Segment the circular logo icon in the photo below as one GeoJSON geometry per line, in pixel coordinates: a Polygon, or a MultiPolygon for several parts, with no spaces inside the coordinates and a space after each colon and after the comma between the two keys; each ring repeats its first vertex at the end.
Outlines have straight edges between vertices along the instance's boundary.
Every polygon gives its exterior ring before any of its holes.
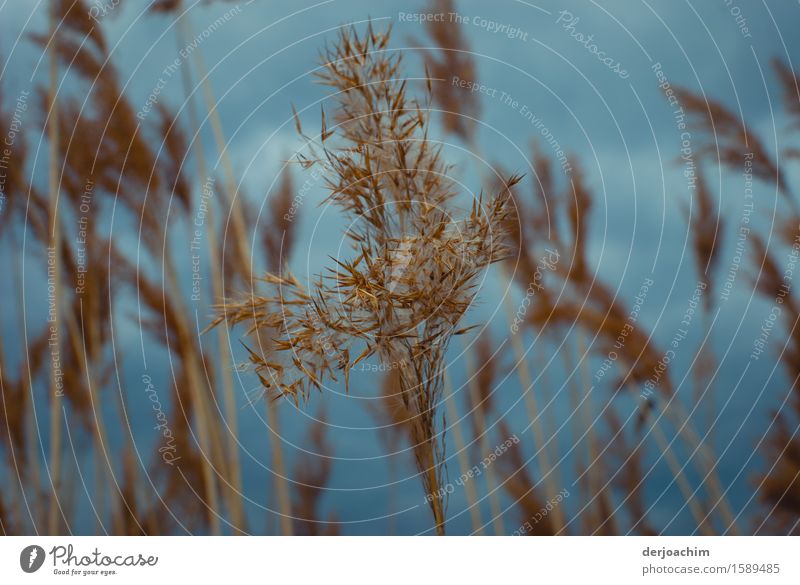
{"type": "Polygon", "coordinates": [[[41,568],[45,560],[45,552],[43,548],[37,545],[30,545],[23,549],[20,555],[20,565],[23,571],[27,573],[32,573],[41,568]]]}

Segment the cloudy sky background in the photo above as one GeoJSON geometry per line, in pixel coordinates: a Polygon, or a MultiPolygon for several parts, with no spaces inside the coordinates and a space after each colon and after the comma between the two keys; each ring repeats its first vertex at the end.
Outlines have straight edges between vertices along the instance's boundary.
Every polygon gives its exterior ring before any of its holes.
{"type": "MultiPolygon", "coordinates": [[[[794,30],[800,7],[792,2],[740,3],[752,38],[744,36],[725,2],[530,2],[503,0],[495,2],[457,2],[459,14],[521,27],[528,39],[510,39],[475,25],[462,25],[473,50],[480,83],[508,94],[542,118],[559,143],[581,167],[595,196],[591,225],[590,254],[596,276],[629,303],[646,276],[655,279],[640,318],[664,347],[677,327],[697,280],[682,206],[689,204],[689,192],[679,164],[680,133],[651,66],[658,61],[671,84],[706,94],[741,114],[771,152],[790,141],[778,86],[769,62],[776,57],[794,67],[800,41],[794,30]],[[594,36],[594,42],[631,74],[625,80],[612,73],[556,23],[561,9],[579,18],[574,30],[594,36]]],[[[263,207],[277,184],[286,158],[303,145],[294,130],[290,107],[294,103],[308,132],[319,127],[319,107],[327,93],[311,79],[321,50],[342,24],[372,21],[379,28],[394,22],[393,49],[404,50],[407,75],[422,77],[419,46],[428,44],[421,25],[399,21],[398,14],[423,10],[423,2],[375,1],[280,2],[256,1],[192,6],[188,14],[196,34],[231,9],[237,13],[201,43],[242,195],[263,207]]],[[[367,403],[378,394],[379,375],[356,375],[349,398],[338,385],[300,412],[288,403],[281,405],[281,433],[290,469],[310,446],[307,421],[324,411],[329,425],[327,437],[336,464],[324,500],[325,514],[335,515],[344,534],[417,533],[432,528],[409,451],[387,455],[367,403]]],[[[753,497],[754,475],[765,463],[757,448],[788,388],[772,349],[739,380],[769,305],[754,296],[748,275],[740,271],[730,300],[722,305],[711,334],[713,348],[723,360],[716,379],[719,413],[714,448],[719,454],[719,472],[733,507],[752,523],[760,511],[753,497]]],[[[134,106],[141,107],[178,50],[173,19],[142,13],[150,2],[127,0],[99,19],[113,49],[112,57],[134,106]]],[[[442,133],[437,134],[465,187],[477,190],[494,165],[527,174],[521,190],[533,205],[533,174],[528,160],[534,140],[547,155],[548,147],[531,124],[497,98],[483,98],[477,152],[442,133]]],[[[0,52],[5,96],[46,83],[39,50],[23,37],[30,32],[46,32],[44,2],[0,0],[0,52]]],[[[254,531],[275,530],[275,518],[263,513],[270,484],[270,460],[263,404],[248,405],[246,394],[258,385],[253,375],[237,375],[245,488],[254,531]]],[[[317,206],[325,192],[315,187],[300,209],[301,223],[291,267],[301,277],[316,273],[340,245],[344,223],[333,208],[317,206]]],[[[659,450],[651,449],[645,502],[652,507],[653,524],[675,534],[691,531],[694,524],[659,450]]],[[[559,429],[571,416],[560,352],[569,344],[575,352],[574,336],[566,331],[554,342],[535,344],[547,367],[535,387],[548,428],[559,429]]],[[[148,405],[140,395],[140,334],[133,320],[119,315],[117,350],[128,358],[121,376],[128,383],[133,423],[145,454],[159,437],[148,431],[148,405]]],[[[482,284],[479,302],[466,324],[487,323],[498,346],[509,334],[500,306],[504,293],[519,303],[519,291],[506,291],[494,270],[482,284]]],[[[496,406],[521,439],[526,459],[535,451],[516,376],[510,376],[495,392],[496,406]]],[[[737,224],[744,200],[743,177],[707,168],[709,181],[731,228],[737,224]]],[[[768,229],[779,206],[774,187],[758,183],[756,194],[757,221],[768,229]]],[[[461,414],[465,414],[463,344],[456,340],[449,360],[461,414]]],[[[678,353],[672,378],[679,381],[696,355],[701,327],[694,327],[678,353]]],[[[450,499],[450,533],[469,532],[464,496],[457,490],[450,499]]],[[[183,90],[177,75],[168,80],[161,100],[175,111],[184,108],[183,90]]],[[[150,344],[146,358],[154,379],[166,379],[169,357],[150,344]]],[[[123,218],[107,219],[106,229],[136,245],[136,234],[123,218]]],[[[728,228],[719,260],[722,280],[733,257],[735,232],[728,228]]],[[[209,162],[223,175],[207,119],[201,135],[209,162]]],[[[570,455],[559,464],[560,483],[569,489],[576,476],[570,455]]],[[[571,439],[568,422],[555,437],[561,454],[570,451],[571,439]]],[[[188,287],[191,267],[187,253],[174,251],[188,287]]],[[[610,396],[610,389],[599,387],[591,401],[598,411],[610,396]]],[[[518,527],[519,519],[511,509],[502,518],[509,533],[518,527]]],[[[507,344],[500,357],[505,369],[514,364],[507,344]]],[[[25,276],[30,291],[44,276],[33,272],[25,276]]],[[[621,401],[620,411],[635,413],[635,400],[621,401]]],[[[486,501],[481,506],[484,522],[492,519],[486,501]]],[[[4,335],[17,320],[3,317],[4,335]]],[[[459,476],[455,458],[451,460],[450,477],[459,476]]],[[[42,317],[30,303],[31,323],[42,317]]],[[[573,499],[564,504],[574,510],[584,504],[573,499]]],[[[484,478],[479,478],[479,494],[485,495],[484,478]]],[[[295,173],[298,189],[306,178],[295,173]]],[[[503,440],[494,433],[491,446],[503,440]]]]}

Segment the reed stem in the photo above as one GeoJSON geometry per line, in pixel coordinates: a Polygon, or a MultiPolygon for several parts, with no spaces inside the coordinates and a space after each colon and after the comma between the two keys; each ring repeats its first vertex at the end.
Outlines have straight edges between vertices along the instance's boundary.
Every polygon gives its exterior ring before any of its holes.
{"type": "MultiPolygon", "coordinates": [[[[230,472],[226,493],[232,521],[235,530],[240,533],[246,532],[242,497],[241,470],[238,441],[238,417],[232,377],[232,363],[228,346],[222,332],[217,332],[218,356],[220,363],[226,426],[227,430],[227,454],[230,472]]],[[[195,137],[192,144],[200,178],[210,178],[205,158],[196,107],[191,91],[192,83],[190,70],[188,65],[181,68],[184,91],[191,127],[195,137]]],[[[218,251],[217,228],[214,218],[214,208],[210,204],[206,213],[206,238],[211,276],[212,299],[222,299],[224,295],[221,272],[219,268],[222,258],[218,251]]],[[[188,16],[179,23],[179,42],[186,43],[188,36],[188,16]]]]}
{"type": "MultiPolygon", "coordinates": [[[[464,477],[470,468],[468,460],[466,446],[461,428],[455,396],[449,375],[445,372],[445,389],[446,395],[444,399],[447,417],[450,421],[449,429],[452,433],[459,463],[459,469],[464,477]]],[[[472,481],[467,481],[464,485],[466,499],[474,535],[484,535],[479,505],[477,498],[477,492],[472,481]]]]}
{"type": "Polygon", "coordinates": [[[48,168],[50,204],[49,213],[50,250],[53,266],[53,321],[48,324],[51,334],[55,339],[51,346],[50,409],[50,484],[52,491],[49,510],[47,534],[53,536],[60,532],[59,515],[63,516],[58,494],[61,486],[61,446],[62,432],[61,425],[62,409],[61,398],[64,390],[59,390],[56,373],[56,360],[60,358],[60,350],[59,325],[61,297],[61,238],[60,221],[58,216],[59,186],[58,166],[60,134],[58,126],[59,122],[57,96],[58,74],[57,54],[58,2],[52,0],[50,4],[50,40],[49,45],[48,106],[49,110],[47,120],[48,144],[49,149],[48,168]]]}

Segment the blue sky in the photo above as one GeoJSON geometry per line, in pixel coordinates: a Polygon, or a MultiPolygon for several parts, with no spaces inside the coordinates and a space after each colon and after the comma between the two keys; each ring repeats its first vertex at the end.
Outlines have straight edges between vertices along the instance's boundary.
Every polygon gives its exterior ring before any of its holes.
{"type": "MultiPolygon", "coordinates": [[[[664,346],[671,338],[695,286],[696,276],[682,207],[691,199],[680,165],[680,133],[652,66],[658,62],[672,86],[691,88],[741,113],[772,153],[791,141],[770,59],[796,60],[800,41],[791,28],[798,19],[798,3],[772,1],[735,5],[724,2],[531,2],[500,0],[493,3],[457,1],[457,12],[472,23],[461,25],[475,57],[478,82],[506,93],[541,119],[572,160],[578,161],[594,194],[589,253],[596,276],[629,303],[648,274],[656,281],[639,318],[664,346]],[[593,42],[629,73],[623,80],[570,34],[593,35],[593,42]],[[488,22],[519,27],[526,37],[511,39],[489,30],[488,22]],[[746,21],[747,33],[736,23],[735,7],[746,21]]],[[[303,145],[295,133],[290,107],[294,103],[307,129],[318,128],[319,103],[325,103],[326,92],[311,79],[323,46],[334,39],[337,26],[372,19],[377,27],[394,23],[392,49],[404,50],[408,76],[422,76],[419,46],[428,43],[419,24],[400,21],[399,14],[423,11],[423,2],[331,0],[326,2],[255,2],[195,6],[188,12],[195,35],[232,9],[236,13],[199,44],[209,71],[230,152],[243,194],[264,209],[286,157],[303,145]]],[[[324,408],[329,424],[328,439],[336,462],[324,501],[325,513],[335,513],[343,533],[423,532],[431,527],[409,451],[387,457],[366,404],[379,388],[378,375],[355,376],[355,395],[344,397],[340,389],[314,398],[307,412],[284,403],[281,408],[282,436],[290,467],[310,445],[305,423],[324,408]]],[[[775,362],[774,351],[754,365],[737,385],[768,305],[754,295],[748,277],[740,272],[731,300],[723,304],[710,334],[711,346],[724,360],[716,378],[720,417],[715,432],[721,479],[735,508],[750,522],[758,510],[752,498],[754,473],[765,464],[758,454],[744,463],[761,439],[787,390],[781,372],[769,379],[775,362]]],[[[113,47],[112,57],[134,105],[142,106],[179,51],[172,19],[141,14],[149,2],[128,0],[99,20],[113,47]]],[[[476,190],[494,162],[527,175],[521,190],[532,194],[532,172],[528,159],[537,131],[520,113],[497,98],[484,97],[476,151],[441,132],[438,136],[464,184],[476,190]]],[[[0,0],[0,49],[4,94],[14,95],[26,87],[40,54],[27,40],[14,45],[16,35],[45,31],[44,2],[0,0]]],[[[341,243],[342,220],[331,207],[317,207],[325,192],[315,187],[300,209],[301,224],[291,268],[301,276],[317,272],[341,243]]],[[[262,404],[247,406],[246,394],[258,381],[244,373],[238,377],[246,492],[255,518],[268,493],[270,461],[262,404]]],[[[652,472],[645,491],[656,524],[671,533],[691,531],[692,521],[657,449],[650,449],[652,472]]],[[[547,425],[556,430],[571,415],[559,343],[575,344],[574,334],[566,333],[557,342],[533,347],[545,357],[547,388],[537,387],[547,425]]],[[[468,323],[486,323],[499,343],[509,333],[499,310],[504,289],[491,271],[468,323]]],[[[496,392],[498,408],[520,435],[526,459],[535,452],[517,381],[511,376],[496,392]]],[[[742,177],[708,167],[708,179],[731,228],[736,225],[743,205],[742,177]]],[[[759,182],[756,192],[756,220],[767,231],[779,207],[774,187],[759,182]]],[[[672,377],[680,379],[695,355],[701,336],[697,327],[678,351],[672,377]]],[[[139,353],[139,332],[129,319],[117,328],[119,352],[139,353]]],[[[470,531],[462,493],[451,496],[451,533],[470,531]]],[[[465,376],[459,341],[454,342],[451,370],[462,414],[465,376]]],[[[175,110],[185,106],[179,75],[167,78],[161,99],[175,110]]],[[[135,428],[141,425],[141,446],[146,449],[156,439],[145,432],[146,404],[132,401],[135,428]]],[[[209,160],[221,177],[220,163],[207,119],[201,134],[209,160]]],[[[735,232],[729,228],[721,254],[720,279],[734,256],[735,232]]],[[[105,226],[135,245],[136,235],[123,220],[105,226]]],[[[148,348],[150,369],[165,373],[168,357],[148,348]]],[[[574,479],[574,462],[569,457],[562,462],[560,482],[568,486],[574,479]]],[[[139,390],[139,373],[135,366],[123,372],[132,396],[139,390]]],[[[571,448],[568,425],[554,439],[562,453],[571,448]]],[[[601,387],[591,402],[597,407],[609,400],[610,390],[601,387]]],[[[503,516],[510,533],[520,520],[513,509],[503,516]]],[[[176,252],[186,281],[191,271],[176,252]]],[[[16,322],[3,316],[3,334],[16,322]]],[[[44,71],[37,72],[33,84],[44,84],[44,71]]],[[[483,519],[490,522],[489,506],[483,502],[483,519]]],[[[503,366],[513,366],[512,355],[503,355],[503,366]]],[[[521,299],[519,291],[510,291],[514,305],[521,299]]],[[[449,475],[459,476],[454,458],[449,475]]],[[[42,275],[25,276],[34,285],[42,275]]]]}

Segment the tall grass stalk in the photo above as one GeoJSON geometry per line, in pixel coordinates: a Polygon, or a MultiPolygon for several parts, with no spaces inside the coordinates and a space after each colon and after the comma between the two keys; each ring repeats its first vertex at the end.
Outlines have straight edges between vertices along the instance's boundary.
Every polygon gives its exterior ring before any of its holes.
{"type": "MultiPolygon", "coordinates": [[[[559,493],[557,473],[556,469],[551,467],[547,444],[551,441],[546,439],[541,416],[534,393],[534,385],[526,359],[524,347],[521,340],[521,332],[510,334],[515,356],[515,368],[518,374],[525,404],[531,424],[536,449],[535,453],[548,501],[559,493]]],[[[556,506],[552,513],[552,521],[556,532],[560,531],[564,525],[563,511],[560,506],[556,506]]],[[[513,323],[515,310],[509,295],[504,295],[503,304],[506,315],[506,319],[509,324],[513,323]]],[[[505,266],[501,264],[498,269],[503,276],[503,282],[511,283],[510,277],[507,273],[505,266]]]]}
{"type": "MultiPolygon", "coordinates": [[[[471,467],[468,460],[468,453],[461,427],[456,398],[449,375],[445,373],[444,381],[445,387],[445,395],[444,399],[447,417],[451,420],[448,429],[452,433],[460,470],[463,477],[471,467]]],[[[484,535],[476,488],[472,481],[466,481],[464,486],[468,509],[469,509],[473,535],[484,535]]]]}
{"type": "MultiPolygon", "coordinates": [[[[203,475],[208,521],[212,534],[217,535],[221,534],[220,511],[215,468],[215,462],[219,469],[224,470],[224,459],[220,454],[221,442],[216,434],[206,394],[203,389],[207,387],[204,383],[203,369],[199,361],[195,340],[185,316],[186,312],[180,294],[174,300],[177,308],[175,321],[179,340],[179,350],[186,365],[187,378],[199,441],[201,466],[203,475]]],[[[170,256],[165,254],[163,266],[168,290],[179,291],[178,281],[170,256]]],[[[167,250],[173,249],[166,245],[167,250]]]]}
{"type": "Polygon", "coordinates": [[[275,491],[277,498],[280,530],[283,536],[292,536],[293,530],[291,499],[281,443],[281,437],[276,401],[267,399],[265,405],[270,443],[272,450],[272,461],[275,491]]]}
{"type": "MultiPolygon", "coordinates": [[[[97,356],[90,357],[86,352],[85,333],[85,327],[79,329],[75,314],[64,313],[68,334],[76,355],[79,361],[89,396],[92,413],[91,428],[95,470],[95,507],[101,512],[97,515],[98,529],[98,535],[103,528],[102,521],[102,512],[105,507],[105,497],[114,483],[111,463],[109,458],[107,436],[99,395],[95,383],[92,379],[92,366],[100,368],[100,364],[96,360],[97,356]]],[[[113,500],[109,500],[109,509],[113,518],[115,513],[113,500]]],[[[94,318],[90,317],[88,321],[84,319],[83,324],[93,325],[94,318]]]]}
{"type": "MultiPolygon", "coordinates": [[[[440,148],[428,139],[429,119],[419,100],[407,97],[407,82],[400,76],[401,54],[387,51],[389,33],[377,33],[369,26],[365,36],[351,28],[342,29],[337,43],[327,50],[317,78],[333,90],[336,125],[329,130],[323,110],[319,138],[304,136],[298,114],[294,116],[297,129],[308,141],[308,151],[297,156],[305,169],[325,161],[331,166],[325,178],[330,200],[353,221],[347,233],[352,260],[334,258],[327,271],[312,278],[307,288],[294,275],[269,273],[262,279],[270,292],[265,296],[253,294],[219,304],[219,315],[211,325],[247,323],[249,336],[262,332],[274,341],[277,356],[251,350],[251,361],[266,391],[300,402],[308,400],[312,389],[322,390],[322,379],[343,374],[346,387],[351,368],[362,360],[376,354],[383,362],[400,364],[398,380],[403,404],[410,412],[411,439],[419,478],[427,495],[437,534],[445,534],[445,498],[441,491],[445,468],[443,422],[440,411],[446,350],[452,338],[467,331],[458,325],[475,298],[477,276],[488,266],[509,256],[505,230],[509,213],[507,193],[476,199],[469,210],[454,210],[457,185],[448,177],[449,166],[442,158],[440,148]]],[[[513,176],[507,183],[514,185],[519,179],[513,176]]]]}
{"type": "MultiPolygon", "coordinates": [[[[493,447],[490,443],[485,419],[486,411],[482,404],[476,378],[477,372],[471,351],[464,351],[464,357],[466,364],[466,371],[468,378],[468,385],[472,407],[472,415],[477,433],[477,440],[481,455],[485,457],[492,452],[493,447]]],[[[505,531],[500,500],[500,491],[498,487],[499,484],[494,467],[489,466],[486,471],[487,496],[489,501],[493,527],[496,535],[505,535],[505,531]]]]}
{"type": "Polygon", "coordinates": [[[683,472],[683,468],[680,464],[672,450],[668,441],[660,427],[657,418],[651,415],[650,418],[652,423],[651,431],[655,439],[686,502],[690,510],[699,530],[706,536],[714,536],[714,531],[707,521],[708,515],[704,513],[698,501],[694,496],[697,490],[692,490],[691,485],[683,472]]]}
{"type": "MultiPolygon", "coordinates": [[[[601,502],[597,499],[602,481],[601,464],[598,455],[597,438],[592,417],[592,400],[588,397],[584,400],[579,402],[579,408],[582,425],[586,430],[587,480],[587,495],[589,501],[598,502],[598,508],[601,502]]],[[[588,359],[588,347],[583,330],[579,328],[576,331],[576,341],[579,364],[581,386],[585,392],[590,392],[592,387],[588,359]]],[[[590,519],[596,524],[602,522],[602,514],[590,519]]],[[[593,514],[600,511],[593,509],[593,514]]]]}
{"type": "Polygon", "coordinates": [[[668,402],[663,402],[662,407],[665,414],[684,439],[689,447],[694,449],[689,457],[697,460],[697,469],[700,473],[705,474],[705,480],[711,493],[715,499],[711,511],[718,510],[727,531],[734,535],[742,534],[721,484],[717,470],[718,462],[711,450],[691,424],[689,415],[685,411],[680,403],[673,399],[668,402]],[[695,453],[700,456],[695,458],[695,453]]]}
{"type": "MultiPolygon", "coordinates": [[[[48,107],[47,126],[49,154],[48,159],[49,194],[49,225],[50,247],[54,250],[53,272],[55,276],[53,297],[54,309],[52,326],[55,330],[57,349],[61,346],[59,334],[61,307],[61,237],[60,220],[58,214],[59,192],[59,120],[57,94],[58,88],[58,55],[57,32],[59,23],[58,18],[58,4],[56,0],[50,0],[50,24],[48,80],[48,107]]],[[[54,535],[59,533],[59,516],[63,515],[59,498],[59,492],[61,485],[61,470],[62,408],[60,392],[57,387],[56,371],[51,361],[50,392],[49,396],[50,412],[50,467],[48,473],[52,490],[48,520],[48,534],[54,535]]]]}
{"type": "MultiPolygon", "coordinates": [[[[226,492],[228,505],[234,530],[242,533],[246,531],[242,497],[241,471],[238,441],[238,416],[233,384],[233,365],[230,356],[228,332],[218,331],[216,335],[220,365],[226,426],[227,454],[229,465],[229,475],[226,485],[226,492]]],[[[199,174],[203,181],[210,177],[205,157],[197,112],[192,91],[191,71],[188,63],[181,68],[184,91],[191,126],[194,138],[192,144],[199,174]]],[[[223,260],[219,246],[213,205],[209,205],[206,214],[206,238],[211,276],[211,291],[214,299],[223,298],[224,292],[220,264],[223,260]]],[[[188,13],[179,23],[179,43],[184,47],[191,36],[188,13]]]]}
{"type": "MultiPolygon", "coordinates": [[[[250,284],[252,276],[246,222],[236,187],[236,180],[233,165],[226,147],[226,141],[216,101],[202,54],[199,49],[192,53],[202,87],[208,115],[219,157],[222,163],[225,180],[225,185],[222,193],[229,207],[229,216],[232,222],[233,232],[233,242],[239,262],[239,269],[242,273],[246,282],[250,284]]],[[[191,29],[191,25],[187,15],[187,26],[191,29]]]]}

